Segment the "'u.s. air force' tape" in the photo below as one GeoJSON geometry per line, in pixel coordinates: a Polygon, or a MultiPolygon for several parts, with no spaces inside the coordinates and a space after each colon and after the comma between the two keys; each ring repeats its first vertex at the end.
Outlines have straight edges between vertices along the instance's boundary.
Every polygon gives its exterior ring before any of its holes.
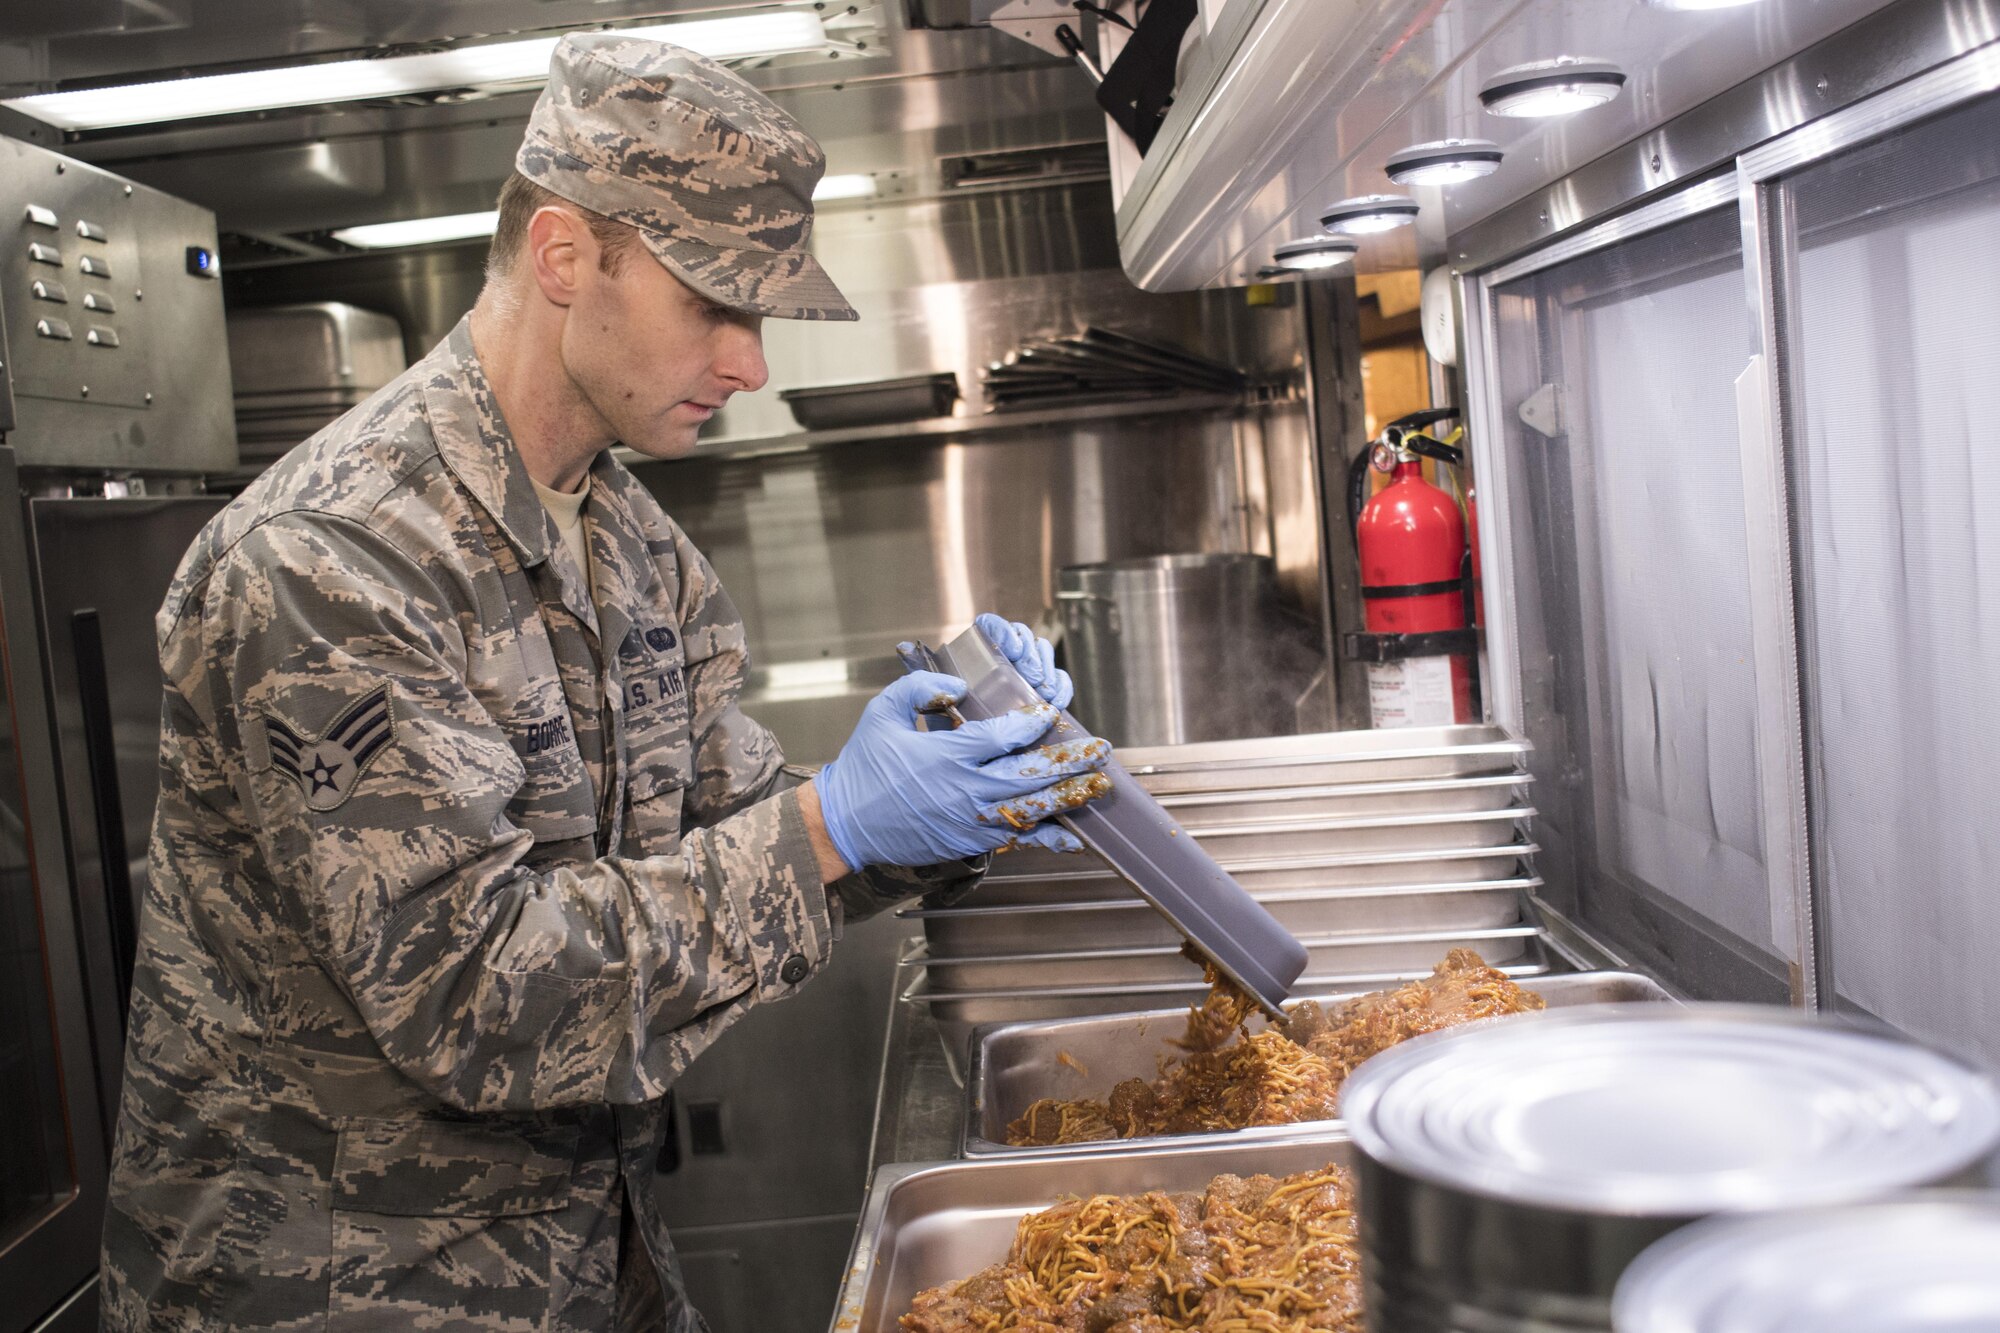
{"type": "Polygon", "coordinates": [[[343,711],[319,737],[303,737],[283,722],[267,715],[264,720],[273,769],[298,786],[309,808],[320,813],[337,808],[352,794],[364,769],[394,738],[388,687],[382,686],[343,711]]]}

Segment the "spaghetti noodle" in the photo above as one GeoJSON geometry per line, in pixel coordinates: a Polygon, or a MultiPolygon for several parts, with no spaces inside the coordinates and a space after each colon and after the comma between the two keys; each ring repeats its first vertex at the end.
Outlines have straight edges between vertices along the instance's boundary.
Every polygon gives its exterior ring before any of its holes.
{"type": "Polygon", "coordinates": [[[1204,1191],[1070,1199],[1021,1220],[1006,1260],[968,1278],[920,1292],[899,1324],[906,1333],[1355,1333],[1361,1331],[1359,1261],[1355,1240],[1351,1183],[1344,1172],[1332,1166],[1281,1178],[1216,1176],[1204,1191]]]}
{"type": "Polygon", "coordinates": [[[1294,1008],[1283,1023],[1253,1034],[1244,1026],[1254,1002],[1209,970],[1210,994],[1190,1015],[1188,1035],[1177,1044],[1189,1053],[1163,1062],[1155,1080],[1128,1079],[1115,1086],[1107,1099],[1039,1100],[1008,1126],[1007,1143],[1016,1146],[1040,1146],[1167,1134],[1188,1134],[1334,1118],[1340,1084],[1364,1059],[1412,1036],[1477,1019],[1542,1009],[1542,998],[1524,990],[1468,949],[1452,950],[1428,978],[1345,1002],[1331,1011],[1310,1000],[1294,1008]],[[1233,1044],[1223,1044],[1231,1033],[1241,1034],[1233,1044]]]}

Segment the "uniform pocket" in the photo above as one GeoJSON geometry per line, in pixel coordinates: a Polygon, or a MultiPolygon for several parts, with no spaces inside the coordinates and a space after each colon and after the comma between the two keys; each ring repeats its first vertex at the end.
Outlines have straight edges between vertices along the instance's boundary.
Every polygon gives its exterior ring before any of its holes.
{"type": "Polygon", "coordinates": [[[449,1333],[539,1333],[548,1323],[557,1216],[568,1206],[579,1132],[575,1127],[521,1126],[426,1120],[358,1122],[340,1130],[332,1183],[332,1271],[328,1329],[340,1333],[412,1326],[449,1333]]]}

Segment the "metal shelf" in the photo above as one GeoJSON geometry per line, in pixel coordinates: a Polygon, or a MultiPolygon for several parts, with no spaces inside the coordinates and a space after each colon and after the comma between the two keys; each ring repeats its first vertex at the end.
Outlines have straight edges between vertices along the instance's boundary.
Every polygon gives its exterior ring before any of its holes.
{"type": "MultiPolygon", "coordinates": [[[[799,432],[770,436],[720,439],[700,442],[688,459],[753,458],[803,452],[831,446],[861,442],[969,436],[1034,427],[1080,425],[1127,418],[1235,410],[1257,404],[1259,398],[1235,394],[1187,394],[1168,397],[930,419],[873,426],[799,432]]],[[[628,466],[655,461],[621,445],[613,454],[628,466]]]]}

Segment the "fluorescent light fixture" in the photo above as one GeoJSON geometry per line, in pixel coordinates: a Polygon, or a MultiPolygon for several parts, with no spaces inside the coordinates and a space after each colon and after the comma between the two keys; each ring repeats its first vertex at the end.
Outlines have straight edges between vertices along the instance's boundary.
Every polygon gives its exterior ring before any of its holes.
{"type": "Polygon", "coordinates": [[[1679,11],[1703,11],[1737,7],[1757,2],[1755,0],[1641,0],[1648,7],[1679,11]]]}
{"type": "Polygon", "coordinates": [[[1389,157],[1385,170],[1390,179],[1400,185],[1444,185],[1460,183],[1492,174],[1500,165],[1503,155],[1498,145],[1489,141],[1474,139],[1447,139],[1405,148],[1389,157]]]}
{"type": "Polygon", "coordinates": [[[814,189],[812,197],[815,202],[822,202],[871,198],[877,194],[877,183],[874,177],[868,174],[843,174],[824,176],[814,189]]]}
{"type": "Polygon", "coordinates": [[[1568,115],[1604,104],[1617,96],[1627,78],[1614,64],[1565,56],[1505,70],[1486,83],[1479,96],[1483,105],[1492,114],[1521,118],[1548,118],[1568,115]]]}
{"type": "Polygon", "coordinates": [[[1355,197],[1337,203],[1321,214],[1320,224],[1327,232],[1357,236],[1384,233],[1413,222],[1419,213],[1418,203],[1406,197],[1380,194],[1355,197]]]}
{"type": "Polygon", "coordinates": [[[497,227],[498,212],[488,211],[363,225],[335,230],[331,234],[334,239],[356,247],[370,249],[403,247],[454,241],[492,235],[497,227]]]}
{"type": "MultiPolygon", "coordinates": [[[[544,81],[558,37],[543,37],[459,48],[443,52],[369,60],[347,60],[28,96],[0,103],[62,129],[79,131],[175,121],[200,117],[365,100],[461,88],[535,84],[544,81]]],[[[719,61],[821,50],[827,39],[819,16],[814,12],[786,10],[616,30],[620,35],[669,41],[719,61]]]]}
{"type": "Polygon", "coordinates": [[[1272,267],[1291,272],[1306,273],[1330,270],[1350,263],[1359,248],[1351,241],[1329,238],[1309,238],[1294,241],[1278,246],[1273,254],[1272,267]]]}

